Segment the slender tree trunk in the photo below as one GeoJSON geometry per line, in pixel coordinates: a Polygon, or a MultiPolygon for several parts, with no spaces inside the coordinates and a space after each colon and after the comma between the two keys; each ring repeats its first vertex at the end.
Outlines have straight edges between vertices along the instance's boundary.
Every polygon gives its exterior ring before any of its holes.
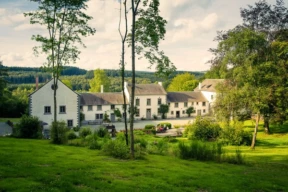
{"type": "Polygon", "coordinates": [[[255,149],[256,144],[256,140],[258,129],[260,118],[260,112],[257,113],[255,128],[254,129],[253,137],[252,138],[251,149],[255,149]]]}
{"type": "Polygon", "coordinates": [[[125,136],[126,144],[128,147],[128,132],[127,115],[127,103],[125,95],[125,82],[125,44],[128,30],[127,15],[127,8],[126,4],[127,0],[124,1],[125,27],[125,31],[123,36],[120,29],[121,25],[122,8],[121,10],[122,5],[122,1],[120,0],[120,13],[119,28],[118,28],[120,36],[121,36],[122,49],[121,58],[121,67],[122,91],[124,102],[123,111],[124,109],[124,118],[125,132],[125,136]]]}
{"type": "Polygon", "coordinates": [[[131,91],[130,110],[130,149],[131,157],[134,158],[134,132],[133,134],[134,118],[135,110],[134,106],[135,90],[135,30],[136,12],[135,7],[134,0],[131,0],[132,8],[132,22],[131,39],[132,63],[132,80],[131,91]]]}
{"type": "Polygon", "coordinates": [[[270,134],[271,133],[270,130],[269,121],[269,117],[266,115],[264,115],[264,129],[266,134],[270,134]]]}

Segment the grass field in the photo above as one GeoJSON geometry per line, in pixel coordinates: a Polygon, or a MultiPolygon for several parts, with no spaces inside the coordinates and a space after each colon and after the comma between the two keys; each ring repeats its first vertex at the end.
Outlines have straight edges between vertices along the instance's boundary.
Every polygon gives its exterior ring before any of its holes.
{"type": "MultiPolygon", "coordinates": [[[[171,156],[147,155],[145,159],[141,160],[119,160],[103,155],[101,151],[88,149],[83,147],[67,146],[63,146],[50,144],[48,140],[37,140],[6,138],[4,137],[0,138],[0,191],[104,191],[147,191],[151,192],[156,191],[181,191],[197,191],[201,192],[210,191],[222,192],[229,191],[260,191],[288,191],[288,134],[283,131],[283,128],[273,127],[273,131],[279,128],[280,132],[269,135],[265,135],[260,128],[256,150],[252,150],[247,146],[240,147],[248,163],[244,165],[237,165],[222,163],[205,162],[182,160],[176,157],[171,156]]],[[[225,148],[229,152],[234,152],[237,147],[230,146],[225,148]]]]}
{"type": "Polygon", "coordinates": [[[1,122],[7,122],[9,120],[14,123],[16,123],[20,121],[20,118],[2,118],[1,116],[0,121],[1,122]]]}

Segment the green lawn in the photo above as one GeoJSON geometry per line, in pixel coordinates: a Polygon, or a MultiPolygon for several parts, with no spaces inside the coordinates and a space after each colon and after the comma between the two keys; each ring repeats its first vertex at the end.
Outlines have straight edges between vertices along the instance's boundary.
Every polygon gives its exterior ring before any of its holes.
{"type": "MultiPolygon", "coordinates": [[[[250,163],[246,165],[218,164],[217,163],[182,160],[175,157],[169,156],[147,155],[145,160],[120,160],[102,155],[100,151],[92,150],[82,147],[64,146],[52,145],[46,140],[36,140],[5,138],[0,138],[0,191],[115,191],[163,191],[167,192],[178,191],[214,191],[224,192],[227,191],[288,191],[288,187],[287,183],[288,179],[288,147],[287,143],[288,139],[287,133],[280,137],[281,142],[277,142],[273,145],[264,146],[265,142],[273,143],[278,139],[271,139],[276,135],[271,135],[266,137],[259,135],[259,139],[264,142],[254,150],[253,152],[247,147],[241,147],[250,163]]],[[[233,151],[236,147],[228,147],[227,149],[233,151]]]]}
{"type": "Polygon", "coordinates": [[[9,120],[14,123],[16,123],[20,121],[20,118],[2,118],[1,116],[0,121],[1,122],[7,122],[9,120]]]}

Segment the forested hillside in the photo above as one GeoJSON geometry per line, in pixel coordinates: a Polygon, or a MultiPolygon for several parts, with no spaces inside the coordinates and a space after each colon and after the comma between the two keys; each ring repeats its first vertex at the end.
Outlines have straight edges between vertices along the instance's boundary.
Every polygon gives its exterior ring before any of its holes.
{"type": "MultiPolygon", "coordinates": [[[[29,88],[35,87],[35,77],[38,77],[40,86],[46,82],[51,79],[51,74],[47,72],[42,68],[30,67],[12,67],[4,66],[2,67],[8,69],[8,76],[4,78],[9,82],[8,86],[11,91],[18,87],[29,88]]],[[[72,89],[76,91],[88,91],[90,87],[89,80],[94,77],[93,70],[87,70],[78,68],[78,67],[67,66],[62,70],[60,79],[66,79],[70,81],[72,86],[72,89]]],[[[143,84],[150,83],[154,83],[160,81],[164,82],[164,87],[167,87],[169,83],[176,75],[185,73],[187,71],[177,71],[171,75],[166,79],[162,79],[155,76],[154,72],[138,71],[136,73],[136,82],[143,84]]],[[[104,69],[111,82],[110,92],[121,91],[121,80],[119,70],[108,69],[104,69]]],[[[198,79],[204,76],[204,72],[187,72],[194,75],[198,79]]],[[[125,75],[126,75],[126,81],[129,82],[132,75],[132,71],[127,71],[125,75]]]]}

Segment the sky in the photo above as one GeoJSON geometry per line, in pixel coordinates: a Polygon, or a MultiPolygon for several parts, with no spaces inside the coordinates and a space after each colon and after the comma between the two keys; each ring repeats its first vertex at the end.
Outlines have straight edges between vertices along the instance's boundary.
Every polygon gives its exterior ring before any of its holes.
{"type": "MultiPolygon", "coordinates": [[[[218,43],[214,41],[218,31],[231,29],[242,22],[240,15],[240,8],[247,8],[248,4],[252,5],[259,0],[160,0],[160,14],[167,22],[165,39],[160,43],[160,47],[175,65],[177,70],[186,71],[204,71],[209,70],[210,65],[206,62],[212,58],[209,48],[216,48],[218,43]]],[[[35,42],[31,40],[32,34],[49,34],[44,28],[38,25],[33,25],[29,24],[29,18],[24,18],[23,13],[29,11],[35,11],[38,5],[28,0],[0,0],[0,59],[5,66],[41,67],[45,61],[45,56],[41,55],[37,57],[33,54],[33,47],[39,45],[35,42]]],[[[85,12],[94,18],[88,24],[97,30],[94,36],[90,36],[82,39],[87,48],[78,47],[81,52],[76,63],[70,65],[89,70],[94,69],[119,69],[119,64],[121,52],[121,40],[118,32],[119,16],[119,0],[91,0],[87,2],[88,8],[85,12]]],[[[141,71],[155,71],[154,66],[149,69],[150,64],[143,58],[136,60],[136,70],[141,71]]],[[[131,70],[131,48],[126,48],[126,68],[131,70]]],[[[275,0],[265,0],[271,4],[275,4],[275,0]]],[[[288,5],[288,0],[284,0],[285,4],[288,5]]]]}

